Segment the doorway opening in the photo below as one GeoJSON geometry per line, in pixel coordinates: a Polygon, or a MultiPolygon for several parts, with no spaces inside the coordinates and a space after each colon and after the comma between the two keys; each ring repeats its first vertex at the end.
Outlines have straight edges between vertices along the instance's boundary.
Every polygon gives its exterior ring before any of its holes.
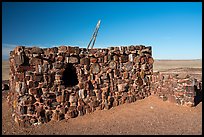
{"type": "Polygon", "coordinates": [[[76,68],[72,65],[74,64],[68,63],[65,68],[65,71],[63,73],[62,79],[64,83],[65,87],[72,87],[78,84],[77,73],[76,72],[76,68]]]}

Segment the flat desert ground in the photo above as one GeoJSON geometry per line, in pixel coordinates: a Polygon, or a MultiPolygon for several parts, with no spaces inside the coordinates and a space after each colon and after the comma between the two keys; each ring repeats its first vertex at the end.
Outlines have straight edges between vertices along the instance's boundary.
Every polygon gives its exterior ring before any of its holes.
{"type": "MultiPolygon", "coordinates": [[[[18,128],[11,118],[11,112],[6,101],[6,92],[2,96],[2,134],[5,135],[11,134],[20,135],[31,135],[35,134],[48,135],[80,135],[84,134],[95,135],[202,135],[202,101],[197,106],[193,107],[180,106],[170,102],[166,101],[165,102],[153,95],[141,100],[128,104],[124,104],[116,107],[109,110],[97,110],[93,113],[67,120],[63,120],[58,122],[51,122],[39,126],[34,128],[18,128]]],[[[174,72],[191,74],[200,79],[202,78],[202,60],[155,60],[154,65],[154,71],[160,71],[165,73],[174,72]]],[[[8,77],[9,69],[8,61],[2,61],[2,79],[7,81],[8,77]]]]}

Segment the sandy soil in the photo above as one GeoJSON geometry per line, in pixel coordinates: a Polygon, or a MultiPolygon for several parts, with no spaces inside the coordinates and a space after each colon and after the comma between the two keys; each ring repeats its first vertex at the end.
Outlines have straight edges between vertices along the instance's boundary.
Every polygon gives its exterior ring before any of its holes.
{"type": "MultiPolygon", "coordinates": [[[[194,134],[202,135],[202,101],[195,107],[191,108],[174,104],[167,101],[163,101],[156,96],[152,95],[142,100],[139,100],[133,103],[128,104],[124,104],[116,107],[109,110],[98,110],[93,113],[67,120],[63,120],[58,122],[51,122],[39,126],[34,128],[18,128],[11,118],[11,112],[5,99],[7,95],[4,91],[2,98],[2,134],[8,135],[9,134],[13,134],[17,135],[21,134],[36,134],[53,135],[64,134],[68,135],[85,134],[92,134],[103,135],[116,134],[123,135],[127,134],[144,135],[167,135],[165,134],[174,135],[196,135],[194,134]]],[[[200,73],[199,78],[202,74],[202,64],[201,60],[200,63],[196,62],[197,66],[193,65],[188,62],[187,64],[175,61],[177,67],[169,65],[170,63],[163,62],[159,61],[160,62],[155,61],[155,65],[154,68],[160,70],[165,69],[169,71],[169,67],[174,67],[170,69],[173,71],[178,70],[183,67],[182,72],[187,72],[185,69],[190,68],[195,68],[196,70],[192,69],[187,73],[200,73]]],[[[4,69],[3,72],[7,72],[4,69]]]]}
{"type": "Polygon", "coordinates": [[[166,134],[177,135],[202,134],[202,103],[193,108],[183,107],[185,106],[179,106],[169,102],[165,102],[152,95],[142,100],[139,100],[133,103],[121,105],[117,107],[113,108],[109,110],[97,110],[90,114],[67,120],[63,120],[58,122],[50,122],[35,128],[20,129],[14,125],[10,117],[11,113],[6,102],[3,102],[3,106],[2,110],[3,114],[2,119],[2,134],[59,134],[64,134],[68,135],[75,134],[98,134],[96,135],[104,134],[102,135],[111,134],[131,134],[152,135],[150,134],[162,135],[166,134]]]}

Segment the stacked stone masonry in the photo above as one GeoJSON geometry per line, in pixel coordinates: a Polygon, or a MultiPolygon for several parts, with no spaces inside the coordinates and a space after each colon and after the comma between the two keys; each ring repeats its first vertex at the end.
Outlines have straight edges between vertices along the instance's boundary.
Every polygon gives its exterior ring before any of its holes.
{"type": "Polygon", "coordinates": [[[154,72],[152,77],[151,88],[151,93],[158,96],[160,98],[164,100],[162,101],[167,101],[178,104],[179,105],[189,106],[192,107],[197,105],[202,99],[202,81],[200,80],[195,79],[194,77],[187,74],[181,73],[182,74],[170,73],[154,72]]]}
{"type": "Polygon", "coordinates": [[[142,45],[132,46],[111,47],[104,49],[90,49],[67,46],[63,46],[43,49],[36,47],[29,47],[19,46],[10,52],[10,82],[9,103],[12,109],[13,117],[19,126],[26,127],[37,125],[48,122],[52,120],[57,121],[72,118],[94,112],[96,109],[101,110],[117,106],[124,103],[130,103],[140,99],[142,99],[150,95],[151,84],[153,71],[153,61],[151,47],[146,47],[142,45]]]}

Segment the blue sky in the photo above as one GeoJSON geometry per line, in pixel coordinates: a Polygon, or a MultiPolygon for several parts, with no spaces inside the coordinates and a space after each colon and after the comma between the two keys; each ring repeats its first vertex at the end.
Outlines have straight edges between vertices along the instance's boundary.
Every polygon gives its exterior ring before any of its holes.
{"type": "Polygon", "coordinates": [[[152,46],[153,56],[156,59],[202,59],[202,2],[2,2],[2,55],[3,59],[8,59],[9,51],[13,50],[16,45],[48,47],[67,45],[83,47],[87,47],[96,25],[99,19],[101,19],[101,24],[94,47],[107,48],[105,47],[116,46],[141,45],[152,46]]]}

